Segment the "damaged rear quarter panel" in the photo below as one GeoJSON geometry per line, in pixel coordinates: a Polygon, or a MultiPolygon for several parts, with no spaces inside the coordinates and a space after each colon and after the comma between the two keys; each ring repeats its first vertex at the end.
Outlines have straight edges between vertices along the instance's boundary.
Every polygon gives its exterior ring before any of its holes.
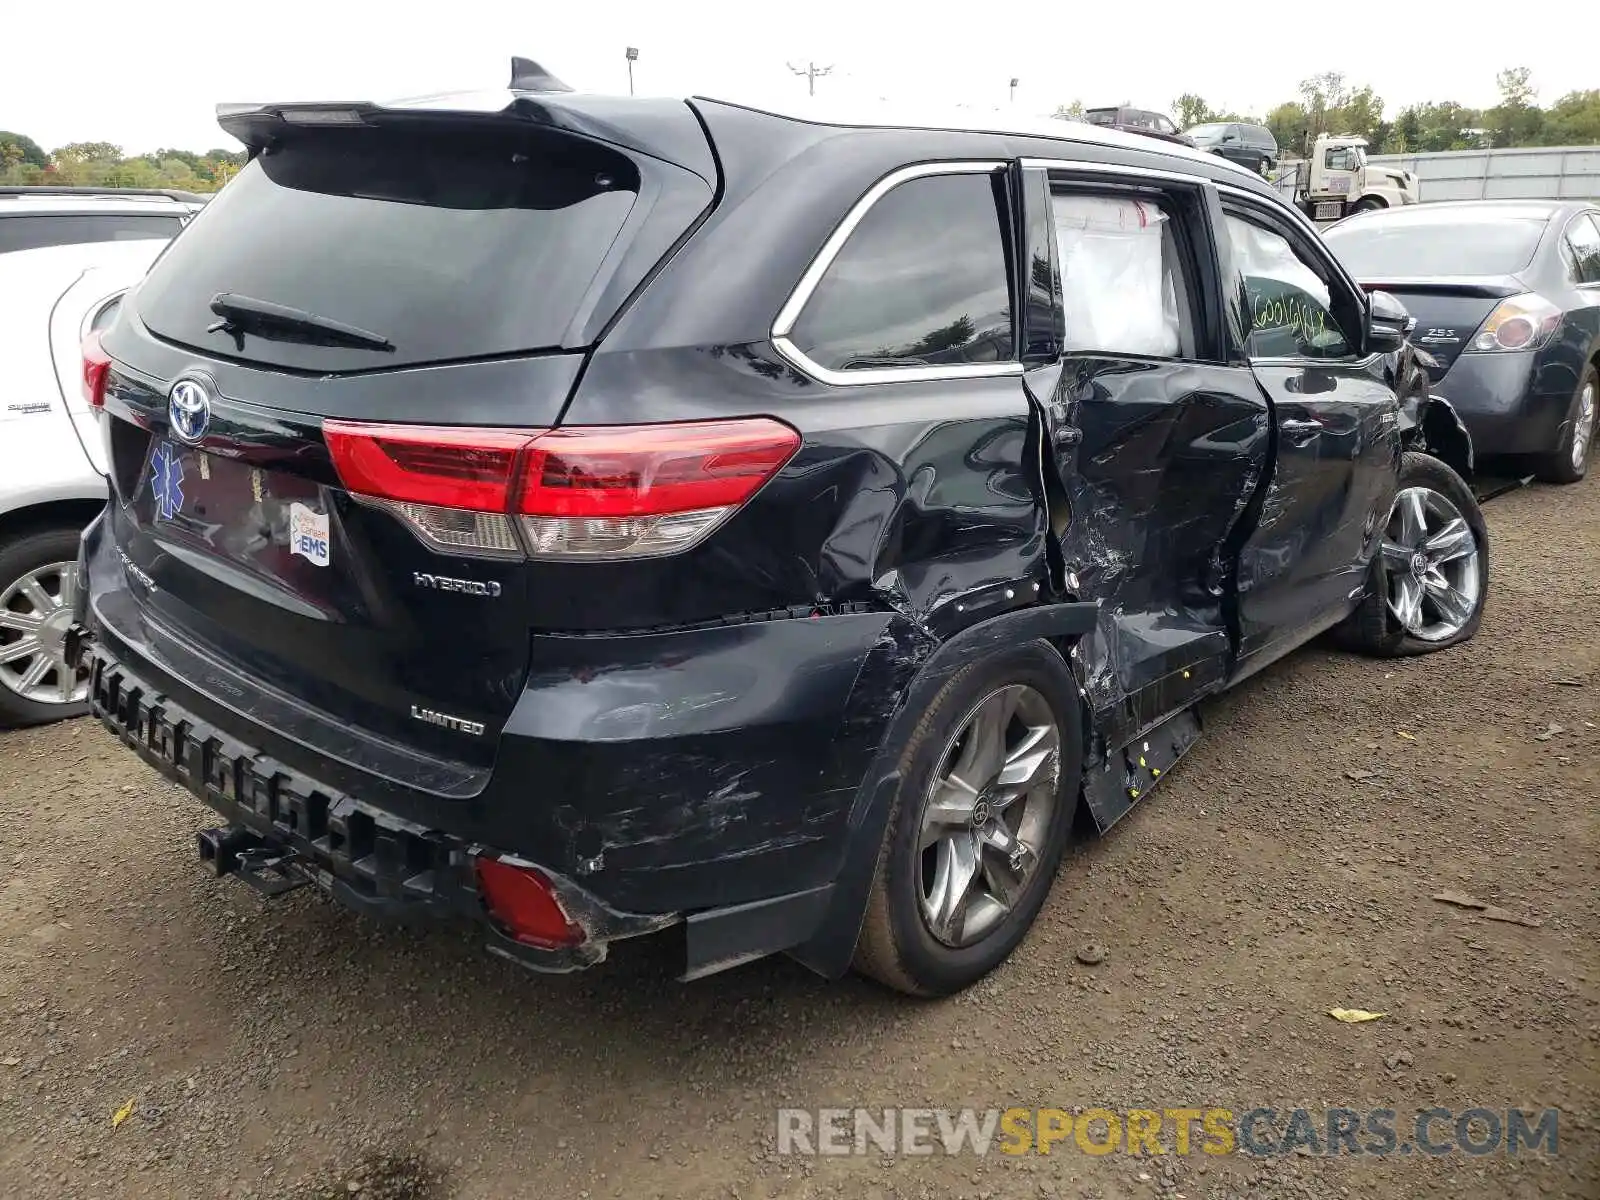
{"type": "Polygon", "coordinates": [[[844,857],[850,804],[910,681],[938,644],[969,624],[1037,601],[1045,574],[1046,518],[1025,466],[1031,438],[1029,405],[1017,375],[835,388],[799,376],[766,345],[721,346],[596,355],[568,419],[582,424],[619,422],[642,392],[653,415],[671,420],[678,404],[699,417],[777,412],[804,436],[797,456],[702,548],[654,562],[614,583],[603,568],[581,577],[590,584],[569,598],[572,629],[534,639],[534,667],[501,754],[528,754],[527,776],[542,779],[541,797],[529,800],[529,857],[567,871],[614,905],[654,911],[732,904],[828,882],[844,857]],[[620,634],[606,619],[636,618],[642,607],[661,621],[657,630],[620,634]],[[806,614],[719,625],[776,609],[806,614]]]}

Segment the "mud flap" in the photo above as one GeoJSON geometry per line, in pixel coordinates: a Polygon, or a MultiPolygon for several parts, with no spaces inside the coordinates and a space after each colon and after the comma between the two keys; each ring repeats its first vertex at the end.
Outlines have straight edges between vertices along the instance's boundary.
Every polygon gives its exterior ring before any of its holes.
{"type": "Polygon", "coordinates": [[[1119,751],[1111,754],[1097,768],[1085,769],[1084,797],[1099,832],[1103,834],[1136,803],[1167,777],[1173,767],[1199,739],[1202,733],[1198,709],[1192,708],[1178,712],[1119,751]]]}

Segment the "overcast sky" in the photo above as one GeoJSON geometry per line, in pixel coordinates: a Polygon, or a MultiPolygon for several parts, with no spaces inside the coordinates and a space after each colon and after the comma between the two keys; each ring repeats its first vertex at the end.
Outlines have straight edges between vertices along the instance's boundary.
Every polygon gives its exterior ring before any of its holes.
{"type": "Polygon", "coordinates": [[[152,4],[128,0],[26,3],[30,25],[22,45],[0,50],[0,127],[23,132],[49,149],[70,141],[107,140],[137,153],[168,145],[197,151],[230,143],[212,121],[216,102],[295,99],[382,100],[429,92],[503,86],[512,53],[531,57],[582,90],[626,91],[625,46],[639,47],[635,81],[640,93],[762,99],[803,94],[806,84],[785,65],[813,60],[835,69],[817,84],[818,94],[984,105],[1006,103],[1009,77],[1020,78],[1015,104],[1031,115],[1077,99],[1089,105],[1126,102],[1166,110],[1179,93],[1195,91],[1216,107],[1259,112],[1294,96],[1298,80],[1328,69],[1375,88],[1391,115],[1408,102],[1447,99],[1478,107],[1496,102],[1495,73],[1506,66],[1528,66],[1543,102],[1573,89],[1600,87],[1593,37],[1575,36],[1588,0],[1565,6],[1566,18],[1470,20],[1458,9],[1358,4],[1318,7],[1248,0],[1221,5],[1140,0],[1080,5],[1019,0],[1004,5],[814,0],[804,3],[608,0],[559,3],[452,0],[445,4],[341,0],[152,4]]]}

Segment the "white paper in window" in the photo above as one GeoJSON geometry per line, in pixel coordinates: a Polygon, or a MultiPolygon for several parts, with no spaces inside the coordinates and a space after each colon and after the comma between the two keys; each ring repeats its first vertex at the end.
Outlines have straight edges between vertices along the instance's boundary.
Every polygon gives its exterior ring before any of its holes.
{"type": "Polygon", "coordinates": [[[1163,229],[1167,218],[1160,208],[1150,202],[1131,199],[1057,194],[1052,199],[1062,278],[1067,350],[1173,357],[1180,350],[1177,308],[1171,280],[1163,266],[1163,229]]]}

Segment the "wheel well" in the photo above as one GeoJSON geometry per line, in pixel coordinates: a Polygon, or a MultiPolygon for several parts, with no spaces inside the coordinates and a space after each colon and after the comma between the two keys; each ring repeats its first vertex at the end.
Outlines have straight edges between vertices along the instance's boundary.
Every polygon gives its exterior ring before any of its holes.
{"type": "Polygon", "coordinates": [[[74,499],[54,501],[25,507],[0,514],[0,541],[6,541],[40,530],[58,527],[75,527],[82,530],[104,507],[104,500],[74,499]]]}

